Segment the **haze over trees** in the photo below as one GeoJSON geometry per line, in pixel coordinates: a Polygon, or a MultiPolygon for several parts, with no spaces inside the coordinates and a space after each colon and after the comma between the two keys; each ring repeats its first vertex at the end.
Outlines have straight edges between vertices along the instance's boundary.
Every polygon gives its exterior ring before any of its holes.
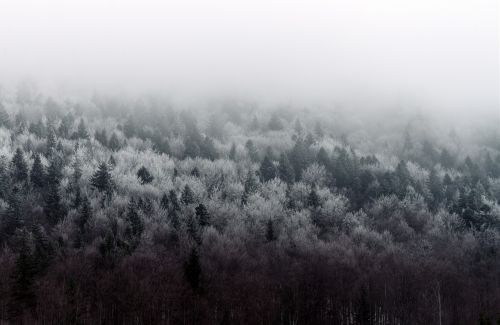
{"type": "Polygon", "coordinates": [[[180,108],[161,98],[141,97],[133,100],[96,94],[92,99],[56,98],[22,92],[18,96],[4,92],[0,99],[0,318],[2,322],[52,324],[484,324],[500,323],[500,137],[497,125],[437,120],[416,111],[400,109],[395,120],[391,112],[379,111],[376,116],[339,109],[324,111],[292,106],[260,107],[254,103],[221,100],[210,107],[180,108]]]}

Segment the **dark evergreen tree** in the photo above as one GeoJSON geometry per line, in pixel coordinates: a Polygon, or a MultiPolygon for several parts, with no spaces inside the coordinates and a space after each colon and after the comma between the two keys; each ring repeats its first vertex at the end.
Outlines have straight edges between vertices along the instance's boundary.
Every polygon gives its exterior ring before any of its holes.
{"type": "Polygon", "coordinates": [[[80,139],[87,139],[89,138],[89,134],[86,127],[85,123],[83,119],[80,119],[80,121],[78,125],[77,132],[77,137],[80,139]]]}
{"type": "Polygon", "coordinates": [[[234,161],[236,157],[236,147],[235,143],[232,143],[231,148],[229,154],[229,159],[234,161]]]}
{"type": "Polygon", "coordinates": [[[275,234],[273,221],[271,219],[267,221],[266,226],[266,240],[270,242],[276,240],[276,234],[275,234]]]}
{"type": "Polygon", "coordinates": [[[207,209],[206,208],[201,202],[196,208],[195,210],[196,212],[196,216],[197,216],[199,221],[199,225],[202,227],[205,227],[209,225],[210,223],[210,216],[207,209]]]}
{"type": "Polygon", "coordinates": [[[280,119],[277,115],[278,114],[273,114],[271,117],[271,118],[268,125],[269,130],[274,131],[279,131],[283,129],[283,125],[280,119]]]}
{"type": "Polygon", "coordinates": [[[194,167],[192,171],[191,170],[191,175],[195,177],[200,177],[200,173],[197,167],[194,167]]]}
{"type": "Polygon", "coordinates": [[[181,200],[183,204],[188,205],[194,203],[194,194],[189,186],[190,185],[185,185],[184,189],[181,196],[181,200]]]}
{"type": "Polygon", "coordinates": [[[124,133],[127,138],[130,138],[136,135],[136,127],[132,117],[130,116],[129,116],[123,127],[123,131],[124,133]]]}
{"type": "Polygon", "coordinates": [[[73,127],[73,123],[74,121],[73,117],[71,113],[67,113],[62,119],[58,129],[59,136],[63,138],[68,138],[72,127],[73,127]]]}
{"type": "Polygon", "coordinates": [[[54,248],[50,240],[43,227],[39,224],[34,224],[32,228],[33,237],[34,241],[34,249],[33,258],[35,269],[37,275],[44,275],[47,269],[50,265],[53,260],[55,252],[54,248]]]}
{"type": "Polygon", "coordinates": [[[248,155],[253,162],[257,162],[259,160],[259,156],[257,151],[252,140],[248,140],[245,145],[247,152],[248,155]]]}
{"type": "Polygon", "coordinates": [[[160,201],[160,205],[163,210],[169,210],[170,204],[167,193],[164,193],[160,201]]]}
{"type": "Polygon", "coordinates": [[[8,206],[5,212],[2,224],[2,239],[4,240],[13,234],[14,234],[15,230],[21,227],[24,221],[21,212],[21,206],[18,187],[14,187],[8,197],[8,206]]]}
{"type": "Polygon", "coordinates": [[[36,154],[34,158],[34,160],[30,174],[30,179],[32,184],[34,188],[39,189],[43,188],[45,185],[45,171],[43,166],[41,162],[40,155],[36,154]]]}
{"type": "Polygon", "coordinates": [[[206,136],[203,142],[203,143],[200,147],[200,152],[201,156],[205,158],[210,160],[214,160],[218,158],[218,154],[213,142],[213,140],[206,136]]]}
{"type": "Polygon", "coordinates": [[[97,130],[96,132],[95,130],[95,136],[94,136],[96,140],[104,146],[108,147],[108,141],[106,131],[104,128],[102,131],[97,130]]]}
{"type": "Polygon", "coordinates": [[[137,211],[137,206],[134,200],[132,198],[129,203],[126,218],[128,224],[126,232],[128,236],[136,242],[140,241],[140,237],[144,229],[144,225],[142,220],[137,211]]]}
{"type": "Polygon", "coordinates": [[[169,193],[169,198],[171,209],[175,211],[179,211],[180,209],[180,205],[178,200],[177,195],[174,190],[170,190],[169,193]]]}
{"type": "Polygon", "coordinates": [[[144,166],[142,166],[137,172],[137,175],[142,185],[150,183],[154,180],[154,178],[150,173],[148,169],[144,166]]]}
{"type": "Polygon", "coordinates": [[[276,168],[271,160],[267,154],[260,165],[259,173],[260,171],[260,178],[262,182],[266,182],[275,178],[276,176],[276,168]]]}
{"type": "Polygon", "coordinates": [[[279,161],[278,172],[278,174],[279,178],[288,184],[292,184],[295,180],[295,176],[293,167],[288,159],[287,155],[285,153],[281,153],[279,161]]]}
{"type": "Polygon", "coordinates": [[[327,170],[329,170],[331,166],[331,161],[326,151],[322,146],[319,151],[316,158],[319,164],[324,166],[327,170]]]}
{"type": "Polygon", "coordinates": [[[18,317],[22,316],[26,311],[31,312],[35,305],[36,297],[34,288],[35,268],[33,260],[32,251],[29,242],[29,234],[25,228],[20,235],[21,239],[20,241],[19,254],[16,259],[14,271],[11,277],[12,281],[11,296],[9,302],[9,316],[10,320],[17,323],[19,321],[18,317]]]}
{"type": "Polygon", "coordinates": [[[315,209],[319,207],[320,205],[320,200],[316,190],[316,186],[317,185],[313,184],[310,192],[307,199],[307,206],[313,209],[315,209]]]}
{"type": "Polygon", "coordinates": [[[22,150],[19,148],[17,148],[11,163],[12,177],[13,181],[18,182],[26,182],[28,178],[28,169],[22,150]]]}
{"type": "Polygon", "coordinates": [[[0,103],[0,127],[10,128],[10,119],[9,115],[5,109],[5,108],[1,102],[0,103]]]}
{"type": "Polygon", "coordinates": [[[116,133],[113,132],[109,140],[108,146],[111,150],[116,151],[120,150],[121,146],[121,144],[116,134],[116,133]]]}
{"type": "Polygon", "coordinates": [[[198,254],[195,248],[193,248],[187,260],[184,265],[184,275],[186,280],[191,287],[195,291],[199,291],[201,284],[201,274],[202,270],[198,254]]]}
{"type": "Polygon", "coordinates": [[[255,177],[254,172],[250,170],[247,174],[244,184],[244,192],[242,197],[241,202],[244,206],[247,203],[248,197],[254,193],[257,190],[258,186],[258,182],[255,177]]]}
{"type": "Polygon", "coordinates": [[[101,162],[98,167],[98,169],[93,175],[90,180],[91,185],[100,192],[104,192],[109,196],[111,195],[114,189],[114,184],[110,173],[108,167],[107,163],[101,162]]]}
{"type": "Polygon", "coordinates": [[[56,138],[54,130],[51,128],[49,128],[47,136],[46,149],[45,153],[46,157],[51,157],[54,151],[55,149],[56,151],[56,138]]]}
{"type": "Polygon", "coordinates": [[[55,225],[62,220],[65,214],[64,208],[61,202],[61,197],[59,193],[59,182],[52,183],[52,182],[48,184],[45,196],[44,212],[50,225],[55,225]]]}

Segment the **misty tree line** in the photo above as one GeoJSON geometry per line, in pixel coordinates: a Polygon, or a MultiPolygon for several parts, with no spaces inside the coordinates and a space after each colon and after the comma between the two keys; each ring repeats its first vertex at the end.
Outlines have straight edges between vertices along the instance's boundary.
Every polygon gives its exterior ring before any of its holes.
{"type": "Polygon", "coordinates": [[[500,143],[495,134],[465,139],[459,130],[439,130],[435,136],[420,129],[433,123],[412,115],[398,121],[393,133],[385,128],[373,131],[384,143],[343,122],[357,119],[344,111],[329,119],[326,113],[281,107],[265,110],[252,103],[219,102],[206,109],[178,109],[165,102],[150,98],[133,101],[97,96],[86,102],[60,101],[20,92],[17,98],[3,97],[0,107],[0,237],[2,248],[0,256],[0,319],[16,323],[252,324],[500,324],[500,143]]]}

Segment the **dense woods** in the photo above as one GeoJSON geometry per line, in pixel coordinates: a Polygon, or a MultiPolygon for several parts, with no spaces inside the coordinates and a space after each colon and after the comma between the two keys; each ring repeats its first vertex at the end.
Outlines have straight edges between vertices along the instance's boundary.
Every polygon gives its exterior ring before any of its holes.
{"type": "Polygon", "coordinates": [[[176,104],[154,96],[129,99],[96,95],[89,99],[53,98],[22,88],[17,94],[4,93],[0,99],[0,320],[11,323],[70,324],[490,324],[500,324],[500,142],[498,124],[484,122],[456,123],[435,119],[416,111],[400,109],[363,113],[338,107],[326,110],[289,106],[264,107],[252,102],[222,100],[195,105],[176,104]]]}

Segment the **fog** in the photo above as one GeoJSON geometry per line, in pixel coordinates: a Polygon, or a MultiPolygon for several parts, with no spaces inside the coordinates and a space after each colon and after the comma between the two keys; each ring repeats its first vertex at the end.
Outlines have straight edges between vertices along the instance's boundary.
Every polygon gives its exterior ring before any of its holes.
{"type": "Polygon", "coordinates": [[[305,1],[234,1],[226,0],[204,1],[118,1],[9,0],[1,2],[0,19],[0,82],[7,87],[27,78],[34,80],[42,87],[65,91],[79,89],[120,89],[129,92],[156,91],[186,96],[199,95],[225,95],[293,101],[351,101],[371,104],[404,100],[435,110],[467,112],[498,111],[499,86],[498,5],[494,0],[463,1],[459,0],[305,1]]]}

